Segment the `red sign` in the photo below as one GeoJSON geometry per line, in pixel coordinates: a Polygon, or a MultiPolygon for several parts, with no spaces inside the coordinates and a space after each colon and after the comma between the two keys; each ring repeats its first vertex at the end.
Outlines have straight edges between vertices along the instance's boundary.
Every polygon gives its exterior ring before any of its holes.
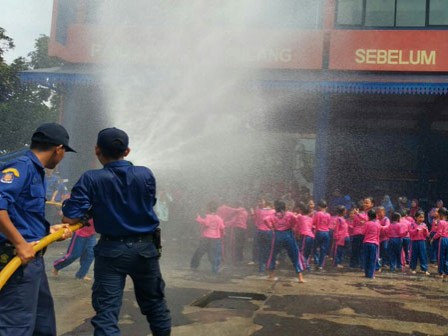
{"type": "Polygon", "coordinates": [[[199,63],[205,66],[213,64],[262,68],[295,69],[322,69],[323,41],[323,31],[263,30],[209,29],[205,27],[194,27],[176,30],[160,27],[154,28],[148,27],[144,29],[135,27],[100,27],[76,24],[71,24],[68,29],[65,45],[59,44],[52,33],[49,49],[50,55],[59,57],[68,62],[75,63],[92,63],[125,62],[139,64],[178,64],[187,65],[192,62],[199,63]]]}
{"type": "Polygon", "coordinates": [[[330,57],[329,68],[333,70],[359,70],[382,71],[448,71],[448,31],[420,31],[416,30],[410,31],[377,31],[379,30],[367,31],[336,30],[331,32],[330,57]]]}

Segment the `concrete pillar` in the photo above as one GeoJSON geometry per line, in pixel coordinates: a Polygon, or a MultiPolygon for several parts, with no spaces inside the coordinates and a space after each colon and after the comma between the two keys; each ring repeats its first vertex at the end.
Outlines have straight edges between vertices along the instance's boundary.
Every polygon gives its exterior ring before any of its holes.
{"type": "Polygon", "coordinates": [[[318,113],[316,127],[316,142],[315,165],[313,180],[314,186],[314,199],[317,201],[326,197],[327,189],[328,159],[328,149],[329,131],[330,113],[331,109],[330,104],[331,104],[329,95],[327,93],[321,97],[321,105],[318,113]]]}

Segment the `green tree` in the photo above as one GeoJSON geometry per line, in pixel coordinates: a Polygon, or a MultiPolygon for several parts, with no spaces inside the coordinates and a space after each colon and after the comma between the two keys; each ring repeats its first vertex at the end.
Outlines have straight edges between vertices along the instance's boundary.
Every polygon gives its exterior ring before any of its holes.
{"type": "Polygon", "coordinates": [[[25,84],[21,83],[18,75],[20,71],[29,70],[34,67],[39,67],[47,64],[51,64],[52,60],[45,60],[44,56],[48,48],[44,44],[44,36],[39,37],[36,41],[35,50],[30,53],[31,62],[22,57],[15,59],[12,64],[8,65],[1,56],[10,49],[14,47],[13,40],[5,34],[5,30],[0,27],[0,115],[2,119],[0,126],[0,152],[8,152],[20,149],[29,143],[31,134],[39,124],[46,122],[57,121],[59,102],[57,92],[49,88],[33,84],[25,84]]]}
{"type": "Polygon", "coordinates": [[[11,88],[14,81],[14,77],[9,66],[5,62],[3,57],[5,53],[9,50],[14,48],[14,44],[12,38],[6,35],[6,31],[0,27],[0,103],[1,103],[7,100],[11,92],[11,88]]]}
{"type": "Polygon", "coordinates": [[[34,69],[48,68],[55,67],[63,65],[63,63],[57,58],[48,56],[48,51],[49,37],[45,35],[40,35],[40,37],[35,40],[34,50],[28,54],[30,61],[29,63],[31,68],[34,69]]]}
{"type": "Polygon", "coordinates": [[[10,37],[6,35],[6,30],[0,27],[0,62],[2,63],[4,62],[3,55],[9,50],[14,48],[15,47],[13,41],[10,37]]]}

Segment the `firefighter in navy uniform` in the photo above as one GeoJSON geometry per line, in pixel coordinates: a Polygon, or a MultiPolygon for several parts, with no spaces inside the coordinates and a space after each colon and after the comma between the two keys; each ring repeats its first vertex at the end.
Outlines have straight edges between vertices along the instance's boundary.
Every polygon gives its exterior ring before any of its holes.
{"type": "Polygon", "coordinates": [[[159,221],[153,209],[155,203],[156,183],[152,172],[146,167],[134,166],[123,158],[129,154],[128,135],[118,128],[108,128],[99,132],[95,152],[104,168],[85,172],[72,189],[70,198],[64,202],[62,210],[64,215],[63,223],[75,223],[88,212],[92,212],[96,230],[101,236],[95,248],[94,281],[92,292],[92,304],[97,314],[92,318],[95,336],[111,336],[120,335],[118,321],[126,278],[128,274],[133,280],[136,298],[141,311],[146,317],[153,335],[158,336],[171,335],[171,319],[164,295],[164,283],[159,266],[160,232],[158,228],[159,221]]]}
{"type": "Polygon", "coordinates": [[[64,239],[72,235],[66,224],[50,226],[45,219],[45,202],[46,188],[44,168],[54,169],[57,164],[63,159],[66,151],[75,151],[69,147],[69,136],[67,132],[61,125],[54,123],[40,125],[33,135],[30,149],[21,157],[0,168],[0,270],[17,254],[24,264],[13,275],[0,292],[0,336],[7,336],[56,335],[55,311],[46,276],[42,251],[35,253],[32,246],[34,242],[38,241],[51,232],[64,229],[64,239]]]}

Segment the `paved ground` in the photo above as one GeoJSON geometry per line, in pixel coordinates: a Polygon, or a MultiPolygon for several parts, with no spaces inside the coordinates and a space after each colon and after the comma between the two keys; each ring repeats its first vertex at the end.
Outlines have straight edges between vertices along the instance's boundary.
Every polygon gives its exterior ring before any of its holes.
{"type": "MultiPolygon", "coordinates": [[[[216,336],[226,335],[233,336],[254,335],[258,336],[319,335],[448,335],[448,283],[443,283],[434,276],[414,275],[383,272],[374,280],[367,280],[358,272],[329,268],[325,271],[304,274],[308,283],[300,284],[294,282],[294,276],[285,263],[285,269],[278,270],[279,280],[274,282],[257,278],[255,266],[226,267],[220,275],[210,275],[208,262],[204,256],[200,270],[192,273],[188,266],[196,242],[187,240],[182,244],[178,241],[166,241],[162,261],[163,274],[167,284],[167,297],[174,324],[173,335],[216,336]]],[[[59,335],[93,335],[89,320],[93,313],[90,303],[90,283],[74,280],[74,274],[78,267],[75,263],[61,272],[58,278],[50,276],[51,262],[65,252],[66,241],[52,246],[47,253],[48,272],[56,306],[59,335]]],[[[128,282],[120,321],[123,336],[150,335],[146,320],[140,314],[133,295],[131,282],[128,282]]]]}

